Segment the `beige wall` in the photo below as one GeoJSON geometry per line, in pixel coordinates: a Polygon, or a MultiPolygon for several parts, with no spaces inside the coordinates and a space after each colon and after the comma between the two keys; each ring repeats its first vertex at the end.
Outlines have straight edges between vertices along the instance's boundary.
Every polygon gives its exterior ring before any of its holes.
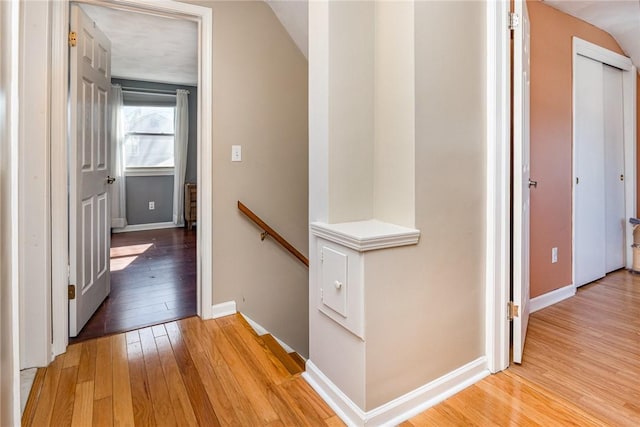
{"type": "Polygon", "coordinates": [[[550,7],[538,1],[527,1],[531,25],[531,177],[540,183],[531,193],[530,294],[533,298],[572,283],[572,79],[572,37],[576,36],[619,53],[624,53],[609,34],[593,26],[550,7]],[[558,263],[551,264],[551,251],[552,247],[558,247],[558,263]]]}
{"type": "Polygon", "coordinates": [[[244,313],[305,356],[308,350],[308,271],[300,262],[270,239],[261,242],[258,228],[237,210],[236,203],[239,199],[304,253],[308,253],[308,173],[307,62],[269,7],[263,1],[195,2],[213,8],[213,225],[213,304],[235,300],[239,311],[244,313]],[[234,144],[242,145],[242,162],[230,162],[231,148],[234,144]]]}
{"type": "Polygon", "coordinates": [[[329,222],[334,223],[370,219],[373,215],[374,182],[373,178],[375,77],[374,72],[375,48],[375,1],[336,1],[329,3],[329,102],[328,110],[329,116],[329,222]]]}
{"type": "Polygon", "coordinates": [[[415,191],[416,227],[422,232],[418,246],[367,253],[365,269],[367,330],[366,335],[366,411],[389,401],[484,355],[485,176],[485,5],[480,2],[429,1],[415,3],[415,191]],[[465,31],[451,31],[451,21],[465,31]]]}

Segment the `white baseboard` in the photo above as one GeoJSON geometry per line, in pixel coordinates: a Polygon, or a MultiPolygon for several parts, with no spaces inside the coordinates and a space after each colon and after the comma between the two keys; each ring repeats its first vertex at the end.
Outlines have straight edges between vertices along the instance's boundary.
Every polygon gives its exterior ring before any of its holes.
{"type": "Polygon", "coordinates": [[[489,375],[486,357],[483,356],[429,383],[372,410],[365,412],[350,399],[309,360],[306,365],[306,372],[301,375],[309,383],[345,423],[350,426],[392,426],[397,425],[420,413],[489,375]]]}
{"type": "Polygon", "coordinates": [[[557,303],[563,300],[571,297],[575,295],[576,291],[575,285],[571,284],[531,299],[529,305],[530,309],[530,313],[532,313],[557,303]]]}
{"type": "Polygon", "coordinates": [[[112,228],[112,233],[120,233],[137,231],[141,231],[161,229],[176,228],[183,227],[185,224],[179,224],[177,225],[172,222],[163,222],[161,223],[154,223],[140,224],[128,225],[122,228],[112,228]]]}
{"type": "MultiPolygon", "coordinates": [[[[250,318],[246,314],[242,313],[240,314],[246,319],[249,324],[259,336],[265,335],[270,333],[267,329],[250,318]]],[[[274,338],[284,349],[288,353],[297,352],[294,349],[278,338],[275,335],[271,334],[274,338]]]]}
{"type": "Polygon", "coordinates": [[[226,316],[235,314],[237,313],[236,302],[234,301],[230,301],[221,303],[212,306],[211,314],[213,319],[226,316]]]}

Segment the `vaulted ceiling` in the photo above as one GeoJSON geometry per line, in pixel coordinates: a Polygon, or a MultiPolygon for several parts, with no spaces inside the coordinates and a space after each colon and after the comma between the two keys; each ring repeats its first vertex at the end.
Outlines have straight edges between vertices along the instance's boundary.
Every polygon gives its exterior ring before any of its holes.
{"type": "Polygon", "coordinates": [[[546,4],[589,23],[611,34],[637,67],[640,67],[640,0],[544,0],[546,4]]]}
{"type": "MultiPolygon", "coordinates": [[[[104,32],[112,42],[112,74],[117,77],[180,84],[196,85],[197,81],[197,27],[194,22],[112,9],[83,3],[82,7],[104,32]]],[[[544,0],[546,4],[590,23],[608,32],[617,40],[621,47],[632,59],[636,66],[640,67],[640,0],[544,0]]],[[[308,57],[308,0],[264,0],[271,8],[304,56],[308,57]]]]}

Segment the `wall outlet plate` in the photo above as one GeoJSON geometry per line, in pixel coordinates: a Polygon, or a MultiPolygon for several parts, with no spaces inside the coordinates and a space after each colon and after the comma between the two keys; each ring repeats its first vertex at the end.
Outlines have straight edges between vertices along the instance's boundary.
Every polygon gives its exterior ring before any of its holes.
{"type": "Polygon", "coordinates": [[[155,202],[153,201],[149,201],[149,210],[155,210],[155,202]]]}
{"type": "Polygon", "coordinates": [[[242,161],[242,150],[240,145],[232,145],[231,161],[234,162],[238,162],[242,161]]]}
{"type": "Polygon", "coordinates": [[[552,263],[557,263],[558,261],[558,249],[559,248],[555,247],[553,248],[552,249],[552,263]]]}

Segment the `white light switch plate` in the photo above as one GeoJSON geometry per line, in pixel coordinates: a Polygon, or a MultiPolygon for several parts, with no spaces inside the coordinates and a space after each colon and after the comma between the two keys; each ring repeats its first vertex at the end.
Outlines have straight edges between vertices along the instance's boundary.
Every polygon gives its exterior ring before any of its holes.
{"type": "Polygon", "coordinates": [[[232,145],[231,161],[234,162],[238,162],[242,161],[242,153],[241,146],[239,145],[232,145]]]}

